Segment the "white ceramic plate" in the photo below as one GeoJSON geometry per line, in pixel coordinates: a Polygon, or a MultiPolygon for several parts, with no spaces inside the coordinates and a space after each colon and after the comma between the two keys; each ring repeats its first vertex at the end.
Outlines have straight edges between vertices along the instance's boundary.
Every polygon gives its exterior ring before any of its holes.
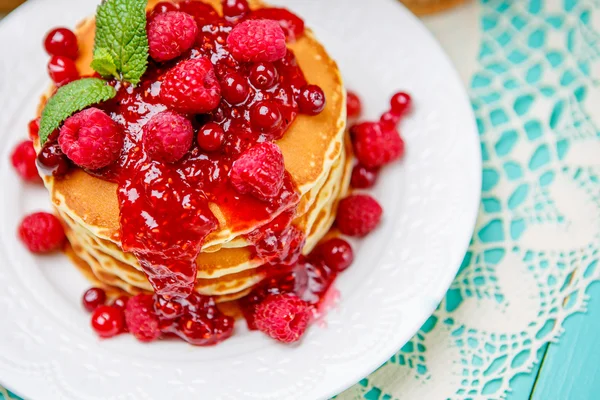
{"type": "Polygon", "coordinates": [[[479,202],[480,176],[480,152],[475,124],[467,96],[450,62],[425,28],[396,1],[320,0],[280,0],[304,18],[341,66],[348,86],[362,95],[368,117],[375,117],[386,109],[388,99],[397,88],[413,93],[415,111],[400,126],[408,146],[405,160],[386,169],[374,192],[386,211],[382,227],[356,245],[356,262],[335,283],[341,294],[338,307],[328,313],[323,324],[314,324],[300,344],[292,346],[280,345],[261,334],[249,332],[239,323],[233,338],[213,348],[196,348],[175,340],[143,345],[128,335],[105,341],[99,340],[89,327],[89,316],[80,306],[80,295],[89,286],[63,255],[36,258],[18,242],[14,231],[23,215],[36,209],[50,210],[45,189],[22,183],[10,167],[9,154],[15,143],[26,136],[26,124],[34,115],[38,97],[47,83],[42,37],[52,26],[73,26],[83,17],[93,13],[98,0],[31,0],[0,23],[0,180],[2,184],[0,210],[0,382],[28,399],[245,399],[321,399],[337,394],[374,370],[409,340],[439,303],[454,277],[469,242],[479,202]]]}

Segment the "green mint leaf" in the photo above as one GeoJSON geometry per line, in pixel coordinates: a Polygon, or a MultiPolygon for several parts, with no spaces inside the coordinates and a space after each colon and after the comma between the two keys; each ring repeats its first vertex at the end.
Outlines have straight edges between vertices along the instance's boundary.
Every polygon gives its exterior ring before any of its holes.
{"type": "Polygon", "coordinates": [[[110,55],[119,74],[121,79],[136,85],[146,70],[148,61],[148,40],[146,30],[146,10],[147,0],[105,0],[98,7],[96,17],[96,32],[94,50],[94,55],[99,55],[104,52],[110,55]]]}
{"type": "Polygon", "coordinates": [[[105,81],[97,78],[86,78],[74,81],[58,89],[56,93],[48,100],[42,113],[41,117],[39,133],[41,144],[45,143],[49,136],[54,130],[58,129],[61,123],[74,113],[90,106],[113,98],[116,94],[116,90],[105,81]]]}
{"type": "Polygon", "coordinates": [[[91,66],[94,70],[104,77],[113,76],[116,78],[119,78],[117,68],[113,59],[109,52],[103,48],[98,48],[94,53],[93,60],[91,66]]]}

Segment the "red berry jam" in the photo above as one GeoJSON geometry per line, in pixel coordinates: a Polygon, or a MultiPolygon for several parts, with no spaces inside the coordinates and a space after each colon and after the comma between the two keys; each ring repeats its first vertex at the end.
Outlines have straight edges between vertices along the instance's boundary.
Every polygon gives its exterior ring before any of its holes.
{"type": "Polygon", "coordinates": [[[48,54],[52,56],[63,56],[75,60],[78,55],[78,44],[76,35],[70,30],[66,28],[57,28],[50,31],[44,39],[44,47],[48,54]]]}
{"type": "Polygon", "coordinates": [[[87,311],[92,312],[98,307],[105,304],[106,300],[106,294],[104,290],[100,288],[95,288],[95,287],[87,290],[84,294],[82,298],[82,303],[84,307],[87,311]]]}
{"type": "Polygon", "coordinates": [[[79,78],[79,74],[77,70],[76,66],[73,60],[64,56],[52,56],[49,62],[47,67],[49,76],[53,81],[57,87],[61,87],[79,78]]]}
{"type": "MultiPolygon", "coordinates": [[[[96,173],[99,177],[119,183],[118,195],[120,206],[120,239],[125,251],[134,253],[156,292],[166,298],[186,297],[192,292],[196,278],[196,260],[206,236],[218,228],[217,220],[209,208],[209,202],[217,204],[228,219],[227,227],[242,230],[269,220],[284,210],[291,210],[300,199],[287,172],[282,187],[276,195],[267,199],[260,199],[250,194],[240,194],[231,184],[228,174],[232,164],[243,152],[259,142],[276,140],[284,134],[299,112],[296,99],[307,82],[292,53],[288,51],[284,58],[272,64],[272,72],[279,78],[267,90],[251,84],[252,64],[237,62],[223,45],[232,26],[231,20],[212,16],[206,9],[206,5],[198,2],[179,2],[180,11],[189,12],[198,21],[202,14],[203,22],[195,46],[179,60],[203,58],[210,59],[224,93],[220,103],[212,112],[192,118],[197,139],[182,159],[172,163],[160,162],[149,157],[142,142],[143,132],[140,126],[167,107],[161,101],[161,83],[172,64],[166,65],[151,63],[141,82],[136,87],[116,85],[117,97],[98,106],[121,125],[125,136],[124,150],[116,163],[96,173]],[[210,14],[210,23],[205,19],[210,14]]],[[[181,325],[186,329],[184,336],[192,340],[201,340],[198,326],[192,322],[181,325]]],[[[289,241],[298,242],[294,234],[290,232],[289,241]]],[[[215,325],[216,332],[226,327],[215,325]]]]}
{"type": "Polygon", "coordinates": [[[40,121],[40,117],[39,117],[30,121],[28,125],[29,137],[32,141],[37,139],[39,135],[40,121]]]}
{"type": "Polygon", "coordinates": [[[95,309],[92,315],[91,322],[92,327],[101,338],[109,338],[115,336],[123,331],[124,327],[124,315],[122,310],[116,307],[103,305],[95,309]]]}

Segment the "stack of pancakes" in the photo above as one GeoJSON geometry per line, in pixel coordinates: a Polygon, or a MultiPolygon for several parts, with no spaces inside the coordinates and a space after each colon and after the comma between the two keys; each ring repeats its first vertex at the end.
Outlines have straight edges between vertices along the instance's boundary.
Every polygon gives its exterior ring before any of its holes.
{"type": "MultiPolygon", "coordinates": [[[[308,82],[320,86],[326,95],[327,103],[323,112],[316,116],[299,115],[281,140],[276,142],[283,152],[286,168],[293,180],[301,197],[295,211],[294,225],[306,234],[306,242],[303,252],[308,253],[330,229],[334,219],[338,200],[345,195],[349,184],[351,163],[350,150],[345,132],[346,119],[345,93],[338,67],[308,29],[303,37],[288,45],[294,52],[308,82]]],[[[153,290],[134,255],[123,251],[119,238],[119,205],[117,197],[117,184],[93,176],[79,168],[72,168],[66,176],[59,178],[44,176],[44,181],[58,214],[64,221],[70,245],[68,252],[75,264],[94,284],[109,290],[122,290],[132,294],[153,290]]],[[[237,231],[228,225],[227,210],[220,209],[216,204],[211,204],[211,209],[219,221],[219,227],[207,237],[197,261],[197,275],[196,290],[201,294],[215,296],[218,301],[232,300],[244,296],[269,273],[265,268],[260,268],[262,261],[252,256],[251,244],[244,238],[247,233],[271,221],[276,215],[242,231],[237,231]]],[[[90,67],[96,22],[89,18],[77,28],[80,52],[77,66],[82,75],[94,73],[90,67]]],[[[220,0],[203,0],[220,11],[220,0]]],[[[249,1],[252,8],[261,7],[257,1],[249,1]]],[[[40,112],[48,97],[50,90],[41,101],[40,112]]],[[[158,1],[150,0],[149,8],[158,1]]],[[[40,150],[38,142],[35,149],[40,150]]]]}

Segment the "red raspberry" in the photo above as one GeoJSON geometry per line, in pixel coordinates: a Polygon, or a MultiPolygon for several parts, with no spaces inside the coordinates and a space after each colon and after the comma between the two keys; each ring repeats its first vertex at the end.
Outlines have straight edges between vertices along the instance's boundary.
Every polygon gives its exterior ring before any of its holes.
{"type": "Polygon", "coordinates": [[[117,160],[123,147],[123,133],[120,127],[104,112],[97,108],[91,107],[75,114],[67,119],[60,130],[58,142],[63,153],[76,164],[84,168],[94,170],[108,166],[117,160]]]}
{"type": "Polygon", "coordinates": [[[14,149],[11,155],[11,161],[13,166],[19,175],[25,180],[31,182],[41,182],[40,176],[36,167],[36,153],[31,140],[26,140],[19,143],[14,149]]]}
{"type": "Polygon", "coordinates": [[[241,193],[250,193],[259,199],[266,200],[277,195],[282,187],[285,169],[283,156],[279,147],[273,143],[267,142],[263,142],[258,144],[244,152],[232,165],[230,173],[231,184],[241,193]]]}
{"type": "Polygon", "coordinates": [[[221,92],[220,85],[216,77],[213,66],[209,59],[204,58],[185,60],[167,72],[162,83],[160,96],[162,101],[167,105],[172,107],[178,111],[184,113],[196,113],[194,114],[206,113],[216,108],[219,104],[221,97],[221,92]]]}
{"type": "Polygon", "coordinates": [[[357,94],[348,90],[347,95],[347,118],[354,118],[358,117],[361,113],[362,109],[361,101],[357,94]]]}
{"type": "Polygon", "coordinates": [[[197,24],[192,16],[183,12],[173,11],[157,14],[150,22],[147,27],[148,32],[149,52],[151,57],[155,60],[160,62],[170,60],[179,56],[192,47],[195,41],[198,30],[197,24]]]}
{"type": "Polygon", "coordinates": [[[168,111],[164,111],[157,114],[150,119],[144,127],[143,140],[146,151],[152,159],[159,161],[171,163],[178,161],[188,152],[192,143],[194,134],[191,122],[186,118],[176,113],[168,111]]]}
{"type": "Polygon", "coordinates": [[[92,315],[91,322],[92,327],[101,338],[109,338],[115,336],[123,331],[124,326],[123,317],[123,313],[121,309],[111,306],[102,305],[95,309],[92,315]]]}
{"type": "Polygon", "coordinates": [[[125,319],[128,330],[139,340],[143,342],[150,342],[160,337],[161,333],[159,326],[159,320],[154,310],[154,303],[152,295],[144,294],[138,294],[128,300],[125,310],[125,319]]]}
{"type": "Polygon", "coordinates": [[[227,44],[234,58],[239,61],[246,62],[253,62],[265,61],[272,62],[282,59],[287,52],[284,32],[276,21],[268,20],[247,20],[235,26],[227,38],[227,44]]]}
{"type": "Polygon", "coordinates": [[[288,41],[293,41],[303,35],[305,27],[304,26],[304,21],[288,10],[284,8],[274,8],[263,8],[253,11],[250,16],[251,19],[264,19],[277,21],[283,30],[288,41]]]}
{"type": "Polygon", "coordinates": [[[52,214],[45,212],[39,212],[28,215],[24,218],[18,228],[18,233],[21,240],[32,253],[47,253],[61,248],[65,240],[65,233],[59,219],[52,214]]]}
{"type": "Polygon", "coordinates": [[[307,329],[311,316],[311,308],[307,302],[299,298],[293,294],[289,293],[287,294],[278,294],[268,296],[256,309],[254,320],[257,328],[268,335],[272,338],[285,343],[290,343],[298,341],[307,329]]]}
{"type": "Polygon", "coordinates": [[[377,201],[369,195],[359,195],[350,195],[339,202],[336,221],[339,229],[342,233],[351,236],[356,236],[361,237],[371,232],[380,222],[383,210],[377,201]]]}
{"type": "Polygon", "coordinates": [[[396,129],[387,127],[385,130],[380,123],[365,122],[354,126],[350,131],[352,137],[355,154],[357,158],[364,166],[373,168],[384,165],[401,157],[404,152],[404,143],[396,129]]]}

